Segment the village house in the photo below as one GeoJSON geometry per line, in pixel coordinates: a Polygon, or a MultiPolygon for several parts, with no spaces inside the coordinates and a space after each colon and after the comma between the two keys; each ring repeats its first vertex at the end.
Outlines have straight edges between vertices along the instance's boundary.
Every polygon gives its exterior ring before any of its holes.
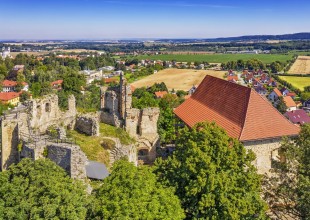
{"type": "Polygon", "coordinates": [[[278,88],[274,88],[272,92],[269,94],[268,99],[274,103],[279,100],[279,97],[282,97],[282,94],[278,88]]]}
{"type": "Polygon", "coordinates": [[[52,89],[59,90],[63,89],[62,88],[63,80],[57,80],[51,83],[52,89]]]}
{"type": "Polygon", "coordinates": [[[169,93],[166,91],[157,91],[159,92],[155,92],[155,97],[158,99],[162,98],[167,94],[169,93]]]}
{"type": "Polygon", "coordinates": [[[310,112],[310,99],[308,100],[303,103],[303,108],[306,112],[310,112]]]}
{"type": "Polygon", "coordinates": [[[191,128],[199,122],[214,122],[225,130],[230,137],[235,138],[242,142],[247,150],[251,150],[256,154],[256,158],[254,164],[258,170],[258,173],[268,173],[272,167],[272,160],[280,160],[281,156],[278,150],[281,145],[281,140],[283,136],[293,137],[298,135],[300,128],[289,121],[268,102],[268,100],[261,96],[254,90],[250,88],[233,83],[228,82],[228,81],[207,75],[201,83],[193,95],[173,111],[177,117],[183,121],[185,125],[191,128]]]}
{"type": "Polygon", "coordinates": [[[10,51],[10,47],[7,48],[7,50],[4,46],[2,49],[2,53],[1,51],[0,56],[2,59],[8,58],[6,57],[11,57],[10,51]]]}
{"type": "Polygon", "coordinates": [[[286,88],[284,86],[280,91],[283,97],[284,96],[285,96],[289,93],[291,92],[286,88]]]}
{"type": "MultiPolygon", "coordinates": [[[[16,91],[16,87],[18,83],[16,81],[4,80],[2,83],[2,87],[3,87],[2,91],[5,92],[12,92],[16,91]]],[[[22,82],[22,89],[20,90],[24,91],[28,91],[29,87],[27,83],[26,82],[22,82]]]]}
{"type": "Polygon", "coordinates": [[[94,80],[101,80],[102,78],[102,71],[100,70],[82,70],[84,71],[80,71],[80,73],[86,76],[86,82],[87,84],[91,84],[94,80]]]}
{"type": "Polygon", "coordinates": [[[8,78],[11,79],[16,79],[17,75],[19,74],[23,74],[24,70],[24,65],[15,65],[9,73],[8,78]]]}
{"type": "Polygon", "coordinates": [[[285,105],[286,103],[287,111],[292,111],[297,110],[297,106],[293,99],[291,98],[293,97],[288,96],[284,96],[283,98],[285,105]]]}
{"type": "Polygon", "coordinates": [[[14,106],[18,105],[19,101],[19,93],[15,92],[1,92],[0,95],[0,101],[4,104],[10,104],[14,106]]]}
{"type": "Polygon", "coordinates": [[[229,75],[228,74],[227,81],[235,83],[238,83],[238,79],[239,80],[237,75],[229,75]]]}
{"type": "Polygon", "coordinates": [[[299,110],[289,111],[284,114],[285,118],[286,117],[293,123],[295,124],[302,125],[306,123],[310,123],[310,118],[308,114],[302,109],[297,109],[299,110]]]}

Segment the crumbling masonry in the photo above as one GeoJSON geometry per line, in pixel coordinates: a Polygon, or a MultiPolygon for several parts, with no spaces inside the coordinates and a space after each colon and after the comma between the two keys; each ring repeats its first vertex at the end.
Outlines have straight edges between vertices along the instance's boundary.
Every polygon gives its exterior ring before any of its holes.
{"type": "Polygon", "coordinates": [[[149,108],[141,109],[132,108],[132,93],[131,86],[127,84],[125,79],[121,74],[120,85],[113,88],[101,88],[101,114],[100,118],[102,122],[115,126],[124,128],[129,134],[137,140],[138,144],[137,148],[138,154],[138,158],[141,162],[146,163],[151,163],[155,160],[156,156],[156,149],[159,145],[159,136],[157,132],[157,122],[160,114],[159,108],[149,108]]]}

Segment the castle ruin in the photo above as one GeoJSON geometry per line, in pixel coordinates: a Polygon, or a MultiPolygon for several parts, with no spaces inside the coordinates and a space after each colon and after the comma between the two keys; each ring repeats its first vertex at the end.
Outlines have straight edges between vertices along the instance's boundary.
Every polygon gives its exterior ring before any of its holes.
{"type": "Polygon", "coordinates": [[[132,91],[131,86],[127,84],[126,80],[122,74],[120,77],[120,85],[116,87],[110,88],[101,88],[101,113],[100,118],[101,122],[109,124],[115,126],[124,128],[129,134],[137,140],[138,144],[137,148],[138,154],[138,158],[141,162],[146,163],[151,163],[155,160],[156,156],[156,148],[159,147],[159,136],[157,130],[157,123],[159,116],[160,111],[159,108],[148,108],[142,109],[132,108],[132,91]]]}

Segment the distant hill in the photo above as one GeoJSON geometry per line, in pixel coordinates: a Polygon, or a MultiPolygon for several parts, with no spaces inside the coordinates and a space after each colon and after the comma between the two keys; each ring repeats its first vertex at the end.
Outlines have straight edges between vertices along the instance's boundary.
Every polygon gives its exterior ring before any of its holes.
{"type": "Polygon", "coordinates": [[[232,37],[224,38],[206,39],[206,40],[218,42],[221,41],[257,41],[276,40],[310,40],[310,32],[306,33],[307,32],[303,33],[286,34],[280,35],[254,35],[246,36],[232,37]]]}
{"type": "Polygon", "coordinates": [[[167,41],[181,43],[181,42],[185,43],[194,42],[232,42],[257,41],[278,40],[310,40],[310,32],[305,32],[303,33],[286,34],[280,35],[254,35],[242,36],[234,37],[218,38],[198,39],[164,39],[158,40],[156,41],[160,41],[167,42],[167,41]]]}

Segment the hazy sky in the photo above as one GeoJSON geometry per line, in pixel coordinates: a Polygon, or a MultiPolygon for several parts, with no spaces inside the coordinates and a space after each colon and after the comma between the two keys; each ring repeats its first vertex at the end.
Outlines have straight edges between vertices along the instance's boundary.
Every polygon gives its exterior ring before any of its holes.
{"type": "Polygon", "coordinates": [[[181,1],[173,0],[58,0],[0,0],[0,39],[99,39],[122,38],[203,38],[222,37],[258,34],[278,34],[302,32],[310,32],[310,0],[187,0],[181,1]]]}

